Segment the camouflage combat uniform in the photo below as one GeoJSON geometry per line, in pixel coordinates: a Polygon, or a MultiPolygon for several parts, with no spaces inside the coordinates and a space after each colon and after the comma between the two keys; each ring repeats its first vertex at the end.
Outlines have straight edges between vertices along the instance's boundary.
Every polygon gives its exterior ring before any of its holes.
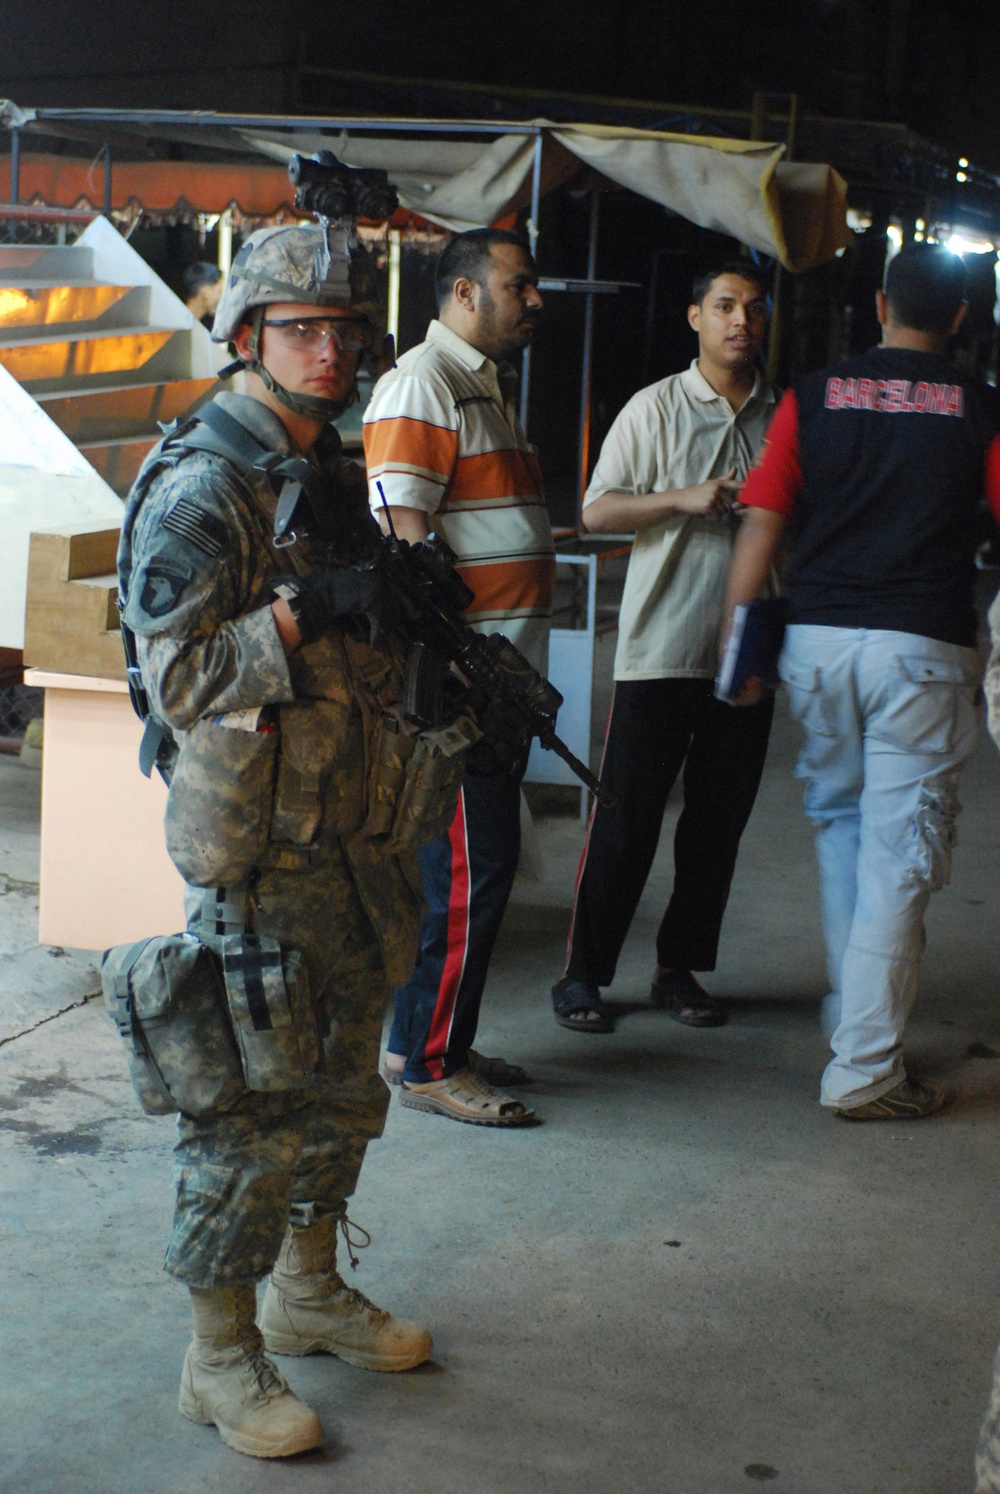
{"type": "Polygon", "coordinates": [[[1000,593],[991,604],[988,615],[991,648],[985,672],[983,686],[987,710],[987,723],[990,734],[995,744],[1000,748],[1000,593]]]}
{"type": "MultiPolygon", "coordinates": [[[[414,958],[420,906],[419,877],[410,855],[389,855],[359,831],[366,811],[366,709],[375,677],[393,687],[400,669],[391,651],[369,648],[338,627],[286,657],[269,604],[276,575],[331,569],[330,546],[307,540],[285,550],[271,544],[276,496],[264,473],[238,469],[212,453],[187,450],[172,460],[169,443],[150,455],[133,491],[123,533],[124,567],[131,565],[125,620],[137,636],[139,661],[153,716],[168,726],[182,747],[167,813],[168,845],[187,882],[189,929],[205,934],[203,890],[252,873],[249,915],[254,932],[278,938],[304,955],[322,1052],[318,1068],[306,1088],[268,1092],[246,1091],[236,1100],[197,1118],[181,1113],[175,1165],[176,1211],[165,1269],[193,1287],[235,1286],[259,1281],[274,1264],[287,1223],[302,1229],[340,1210],[356,1184],[367,1143],[383,1129],[389,1094],[376,1068],[386,993],[407,978],[414,958]],[[233,713],[265,706],[271,735],[230,728],[233,713]],[[213,801],[209,835],[198,836],[199,808],[206,786],[213,801]],[[270,751],[263,776],[245,755],[270,751]]],[[[371,526],[362,471],[342,457],[337,433],[327,426],[312,452],[334,495],[333,533],[345,535],[340,563],[356,560],[371,526]]],[[[282,423],[263,403],[222,392],[217,403],[264,445],[285,455],[292,451],[282,423]]]]}
{"type": "Polygon", "coordinates": [[[987,1411],[982,1425],[975,1457],[975,1494],[1000,1494],[1000,1350],[998,1350],[994,1364],[992,1389],[987,1411]]]}
{"type": "MultiPolygon", "coordinates": [[[[993,1379],[990,1400],[980,1433],[975,1462],[975,1494],[1000,1494],[1000,1349],[998,1349],[993,1367],[993,1379]]],[[[991,650],[985,674],[984,684],[989,732],[996,744],[1000,749],[1000,595],[991,604],[988,616],[991,644],[991,650]]]]}

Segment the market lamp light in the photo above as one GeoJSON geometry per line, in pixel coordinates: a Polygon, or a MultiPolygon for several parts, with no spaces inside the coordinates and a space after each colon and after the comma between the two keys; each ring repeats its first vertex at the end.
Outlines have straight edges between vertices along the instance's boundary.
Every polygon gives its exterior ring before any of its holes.
{"type": "Polygon", "coordinates": [[[949,251],[957,255],[974,254],[981,254],[995,252],[996,246],[993,240],[982,237],[965,234],[958,232],[952,232],[946,240],[946,246],[949,251]]]}

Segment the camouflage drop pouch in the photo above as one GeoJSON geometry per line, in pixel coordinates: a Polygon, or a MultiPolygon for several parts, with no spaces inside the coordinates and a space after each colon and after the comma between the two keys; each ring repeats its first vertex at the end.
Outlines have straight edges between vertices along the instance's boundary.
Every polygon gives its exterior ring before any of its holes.
{"type": "Polygon", "coordinates": [[[101,962],[102,985],[109,1012],[125,1044],[131,1078],[143,1109],[150,1114],[186,1113],[195,1117],[230,1103],[247,1090],[226,1009],[226,999],[217,956],[193,934],[180,933],[117,946],[106,951],[101,962]]]}
{"type": "Polygon", "coordinates": [[[288,1090],[306,1086],[319,1061],[320,1047],[305,964],[299,951],[283,949],[277,940],[247,932],[227,934],[220,939],[226,998],[248,1088],[254,1091],[288,1090]]]}
{"type": "Polygon", "coordinates": [[[260,858],[268,839],[273,797],[278,730],[261,711],[233,712],[202,719],[184,736],[171,779],[165,817],[166,844],[169,856],[187,883],[201,887],[230,884],[243,877],[260,858]]]}

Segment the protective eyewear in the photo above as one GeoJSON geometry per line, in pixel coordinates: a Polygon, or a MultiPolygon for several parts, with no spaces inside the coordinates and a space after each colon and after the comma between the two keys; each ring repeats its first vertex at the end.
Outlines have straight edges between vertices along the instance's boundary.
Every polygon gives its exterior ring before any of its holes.
{"type": "Polygon", "coordinates": [[[341,353],[356,354],[371,347],[373,339],[370,327],[365,322],[321,317],[302,319],[264,319],[262,327],[274,330],[278,340],[287,346],[314,353],[323,351],[332,340],[341,353]]]}

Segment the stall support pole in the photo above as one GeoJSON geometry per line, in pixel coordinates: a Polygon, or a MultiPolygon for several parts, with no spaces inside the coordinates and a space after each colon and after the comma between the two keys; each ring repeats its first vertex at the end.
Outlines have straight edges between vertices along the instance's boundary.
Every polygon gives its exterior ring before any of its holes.
{"type": "MultiPolygon", "coordinates": [[[[584,339],[580,399],[580,413],[578,471],[578,504],[576,527],[578,534],[582,531],[582,506],[588,480],[591,424],[591,407],[593,352],[595,317],[595,294],[588,290],[585,300],[584,339]]],[[[596,187],[591,190],[587,270],[587,281],[595,281],[599,238],[600,190],[596,187]]]]}
{"type": "Polygon", "coordinates": [[[233,219],[231,206],[227,206],[219,215],[218,224],[218,266],[223,275],[227,275],[232,264],[233,219]]]}
{"type": "Polygon", "coordinates": [[[20,128],[12,128],[10,132],[11,136],[10,177],[10,199],[12,204],[17,204],[19,200],[20,187],[19,183],[20,175],[20,128]]]}
{"type": "Polygon", "coordinates": [[[104,175],[103,198],[103,214],[110,219],[112,204],[112,154],[110,144],[105,144],[102,149],[104,175]]]}
{"type": "MultiPolygon", "coordinates": [[[[538,234],[538,223],[540,208],[543,139],[542,131],[537,131],[535,135],[530,216],[528,223],[529,246],[531,254],[535,257],[538,234]]],[[[519,414],[522,427],[527,431],[530,401],[531,349],[529,344],[522,352],[519,414]]]]}
{"type": "Polygon", "coordinates": [[[388,256],[387,332],[393,341],[393,346],[398,349],[401,276],[401,230],[389,228],[387,232],[388,256]]]}

